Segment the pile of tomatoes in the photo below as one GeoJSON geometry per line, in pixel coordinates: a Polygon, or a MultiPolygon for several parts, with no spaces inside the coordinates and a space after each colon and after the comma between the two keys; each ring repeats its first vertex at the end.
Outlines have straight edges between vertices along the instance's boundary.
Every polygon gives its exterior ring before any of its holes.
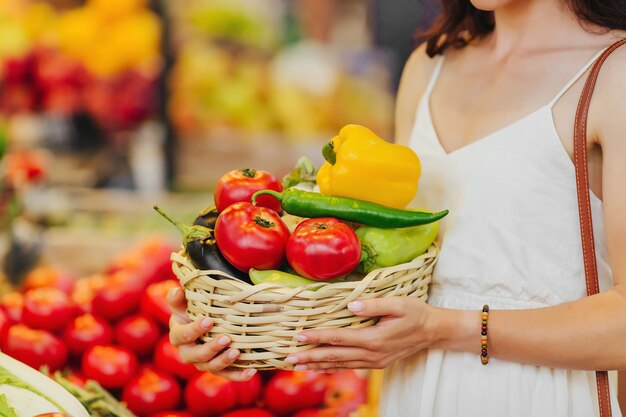
{"type": "Polygon", "coordinates": [[[294,416],[303,417],[346,415],[365,401],[365,379],[351,371],[328,375],[305,372],[260,372],[247,382],[232,382],[207,372],[200,372],[180,359],[177,348],[170,344],[167,332],[170,310],[166,298],[169,291],[180,285],[171,272],[170,255],[174,248],[160,241],[151,241],[114,260],[105,273],[78,280],[57,268],[39,267],[27,276],[21,291],[3,295],[0,301],[0,346],[5,353],[37,369],[46,366],[50,371],[69,370],[69,380],[81,385],[88,379],[95,380],[127,404],[128,408],[140,417],[202,417],[206,416],[243,417],[294,416]]]}

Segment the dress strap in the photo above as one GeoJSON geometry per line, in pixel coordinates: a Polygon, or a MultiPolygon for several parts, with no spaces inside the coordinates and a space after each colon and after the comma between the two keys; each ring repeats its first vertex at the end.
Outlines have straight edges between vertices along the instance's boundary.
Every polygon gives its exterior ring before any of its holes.
{"type": "Polygon", "coordinates": [[[427,88],[422,96],[424,100],[428,101],[440,74],[444,58],[445,57],[441,56],[438,61],[434,69],[429,82],[427,88]]]}
{"type": "Polygon", "coordinates": [[[549,102],[548,107],[551,109],[562,96],[565,93],[571,88],[574,83],[578,81],[581,76],[585,73],[598,58],[607,48],[604,48],[596,54],[594,56],[590,61],[586,63],[584,67],[561,89],[553,99],[549,102]]]}

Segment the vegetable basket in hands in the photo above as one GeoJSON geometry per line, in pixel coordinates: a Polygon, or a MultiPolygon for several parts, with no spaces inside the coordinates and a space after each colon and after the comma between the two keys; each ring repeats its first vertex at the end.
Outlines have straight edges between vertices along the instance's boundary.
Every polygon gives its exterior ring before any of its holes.
{"type": "Polygon", "coordinates": [[[408,296],[426,300],[428,287],[438,255],[438,247],[433,243],[426,252],[409,262],[394,266],[374,270],[358,281],[322,282],[298,288],[289,288],[276,284],[267,283],[254,285],[235,279],[218,279],[229,276],[221,271],[196,269],[183,253],[172,253],[173,270],[184,289],[188,303],[187,314],[191,320],[209,316],[215,323],[202,339],[206,343],[222,335],[227,335],[232,339],[231,347],[237,349],[242,353],[232,368],[281,369],[292,369],[293,365],[283,362],[289,354],[315,347],[295,341],[295,337],[302,331],[312,329],[345,328],[362,328],[376,324],[377,318],[355,316],[347,307],[348,303],[357,299],[383,298],[395,296],[408,296]]]}
{"type": "MultiPolygon", "coordinates": [[[[232,368],[293,369],[285,360],[289,354],[315,347],[297,341],[296,336],[303,331],[313,329],[360,328],[374,325],[379,318],[355,316],[346,306],[353,300],[405,296],[426,300],[428,287],[438,255],[438,247],[433,243],[438,231],[437,221],[445,216],[447,212],[430,213],[404,209],[415,196],[421,170],[418,157],[410,148],[386,142],[362,126],[348,125],[324,146],[322,153],[327,162],[317,171],[309,161],[301,159],[292,173],[283,179],[282,187],[267,173],[256,170],[233,171],[221,178],[216,187],[215,202],[220,217],[206,225],[215,230],[199,229],[184,234],[185,251],[172,254],[173,270],[185,291],[188,317],[193,320],[210,316],[214,324],[202,338],[205,343],[225,334],[231,338],[230,346],[242,352],[232,368]],[[319,219],[317,230],[331,230],[340,219],[357,227],[356,232],[341,222],[352,236],[350,245],[346,240],[324,254],[330,257],[341,256],[337,262],[326,261],[330,258],[309,258],[307,266],[331,264],[347,270],[330,276],[316,276],[301,265],[301,276],[320,279],[331,279],[348,275],[345,280],[308,283],[298,286],[266,281],[252,285],[233,275],[258,267],[246,263],[251,257],[267,263],[272,253],[252,256],[262,245],[246,244],[246,250],[230,251],[240,243],[255,241],[239,233],[256,233],[260,227],[280,229],[281,219],[278,215],[282,211],[298,218],[319,219]],[[220,252],[237,270],[226,262],[205,262],[195,256],[200,252],[208,256],[220,252]],[[350,274],[359,262],[364,263],[365,276],[350,274]],[[229,191],[237,191],[237,199],[226,202],[229,191]],[[346,248],[353,250],[352,265],[347,259],[346,248]],[[434,225],[419,231],[410,226],[434,225]],[[321,192],[309,192],[315,185],[321,192]],[[415,246],[415,236],[422,242],[415,246]],[[273,211],[271,204],[279,204],[273,211]]],[[[283,225],[287,238],[286,261],[298,272],[298,258],[289,259],[289,244],[303,237],[298,231],[312,225],[306,219],[291,232],[283,225]]],[[[322,234],[315,234],[315,240],[306,240],[302,246],[313,245],[317,252],[323,245],[322,234]]],[[[202,213],[194,224],[205,224],[202,213]]],[[[259,269],[274,269],[282,262],[280,257],[273,267],[259,269]]]]}

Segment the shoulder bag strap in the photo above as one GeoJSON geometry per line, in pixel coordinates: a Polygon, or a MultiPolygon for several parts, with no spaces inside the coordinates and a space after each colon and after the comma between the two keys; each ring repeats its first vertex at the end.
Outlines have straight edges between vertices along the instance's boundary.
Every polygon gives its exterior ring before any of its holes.
{"type": "MultiPolygon", "coordinates": [[[[582,245],[587,294],[588,296],[599,293],[598,277],[593,234],[592,217],[590,205],[589,185],[587,159],[587,117],[592,95],[600,69],[608,56],[615,50],[626,43],[626,39],[622,39],[609,47],[604,52],[595,62],[586,81],[577,107],[574,130],[574,162],[576,174],[577,191],[582,245]]],[[[608,375],[607,371],[597,371],[596,376],[600,417],[612,417],[610,398],[608,375]]]]}

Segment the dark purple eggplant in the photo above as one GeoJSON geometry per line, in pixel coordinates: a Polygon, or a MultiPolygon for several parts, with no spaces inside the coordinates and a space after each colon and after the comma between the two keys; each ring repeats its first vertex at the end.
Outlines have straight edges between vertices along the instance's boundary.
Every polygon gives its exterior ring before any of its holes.
{"type": "MultiPolygon", "coordinates": [[[[197,268],[201,270],[217,270],[225,273],[245,282],[251,283],[249,275],[237,269],[228,262],[220,252],[215,242],[213,235],[213,230],[203,226],[197,225],[190,226],[172,218],[155,205],[154,209],[177,228],[183,236],[183,244],[187,255],[192,264],[197,268]]],[[[220,275],[211,275],[215,279],[227,279],[220,275]]]]}
{"type": "Polygon", "coordinates": [[[208,207],[199,213],[194,222],[194,225],[197,225],[205,227],[209,229],[214,230],[216,221],[219,214],[216,207],[214,205],[208,207]]]}

